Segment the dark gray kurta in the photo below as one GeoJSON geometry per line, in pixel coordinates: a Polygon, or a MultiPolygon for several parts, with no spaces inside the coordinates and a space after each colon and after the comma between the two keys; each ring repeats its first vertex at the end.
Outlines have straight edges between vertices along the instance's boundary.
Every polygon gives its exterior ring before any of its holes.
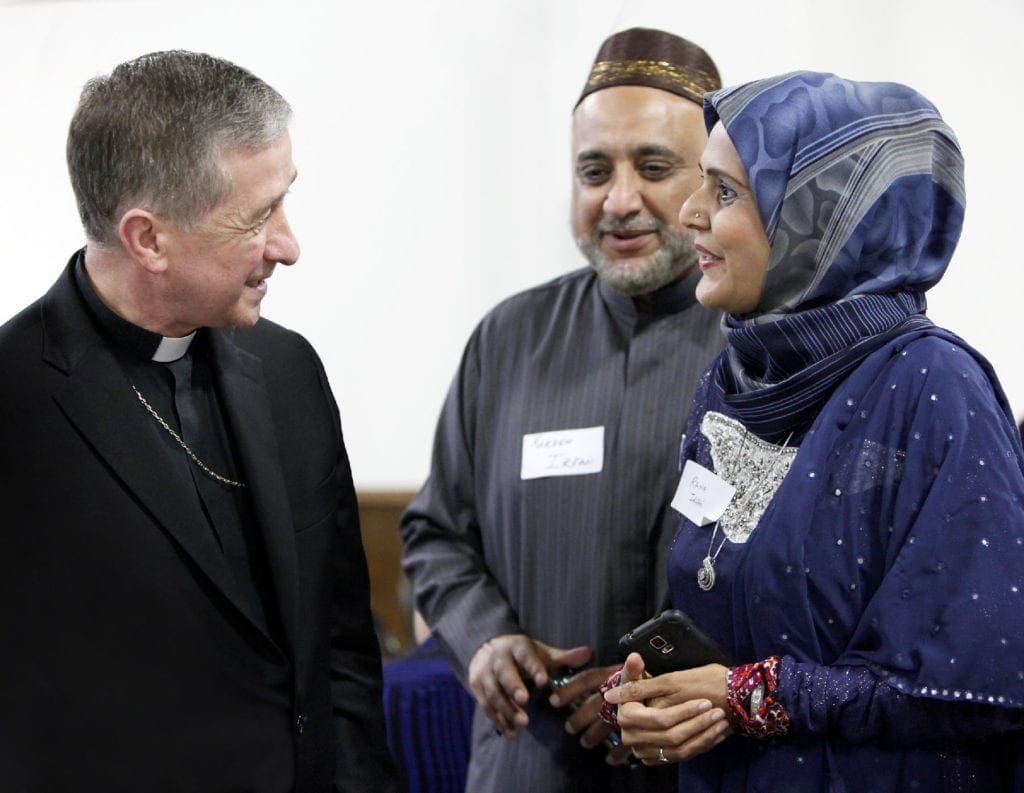
{"type": "MultiPolygon", "coordinates": [[[[417,604],[459,676],[465,681],[469,661],[484,641],[498,634],[522,633],[556,647],[590,646],[599,665],[618,662],[617,640],[624,632],[658,612],[668,601],[664,559],[680,516],[668,507],[677,485],[680,442],[697,379],[724,343],[719,330],[719,315],[700,306],[693,295],[698,273],[653,295],[649,312],[637,312],[632,300],[603,285],[588,267],[509,298],[488,314],[472,335],[442,411],[435,440],[430,477],[403,517],[404,567],[413,583],[417,604]],[[523,481],[520,476],[524,433],[604,426],[604,461],[601,473],[523,481]]],[[[647,771],[613,771],[603,762],[604,750],[586,752],[563,729],[566,714],[552,711],[534,698],[528,729],[512,742],[498,736],[478,712],[467,791],[597,791],[641,783],[647,771]]],[[[675,775],[667,773],[665,789],[675,791],[675,775]]],[[[641,788],[653,789],[650,778],[641,788]]]]}

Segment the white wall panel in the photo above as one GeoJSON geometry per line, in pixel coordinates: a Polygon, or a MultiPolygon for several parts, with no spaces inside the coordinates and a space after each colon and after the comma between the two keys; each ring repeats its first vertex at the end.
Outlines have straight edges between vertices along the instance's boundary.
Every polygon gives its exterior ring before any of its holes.
{"type": "Polygon", "coordinates": [[[469,332],[485,310],[506,295],[580,264],[568,233],[569,115],[599,42],[612,31],[635,25],[662,27],[692,38],[712,52],[728,84],[803,67],[826,70],[857,79],[889,79],[910,83],[934,101],[960,136],[968,164],[968,211],[964,237],[946,279],[930,295],[932,317],[965,337],[992,359],[1018,412],[1024,412],[1024,382],[1018,318],[1024,309],[1024,269],[1018,257],[1024,164],[1019,154],[1024,111],[1019,89],[1024,67],[1019,35],[1024,28],[1024,5],[1016,0],[980,0],[973,5],[923,0],[728,2],[533,0],[327,2],[149,2],[86,0],[78,2],[0,2],[0,175],[0,279],[0,316],[7,317],[44,291],[82,240],[63,162],[65,130],[83,81],[143,52],[177,47],[211,52],[245,65],[280,89],[295,107],[295,158],[301,174],[287,205],[304,253],[298,266],[274,275],[264,313],[306,334],[321,352],[339,399],[358,486],[415,488],[425,475],[436,414],[469,332]]]}

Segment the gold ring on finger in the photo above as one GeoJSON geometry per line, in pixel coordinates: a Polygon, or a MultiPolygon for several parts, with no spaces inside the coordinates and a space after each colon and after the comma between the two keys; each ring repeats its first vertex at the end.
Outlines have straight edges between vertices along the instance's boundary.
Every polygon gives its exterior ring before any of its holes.
{"type": "Polygon", "coordinates": [[[658,754],[658,761],[662,763],[668,763],[669,761],[665,755],[663,747],[659,747],[658,754]]]}

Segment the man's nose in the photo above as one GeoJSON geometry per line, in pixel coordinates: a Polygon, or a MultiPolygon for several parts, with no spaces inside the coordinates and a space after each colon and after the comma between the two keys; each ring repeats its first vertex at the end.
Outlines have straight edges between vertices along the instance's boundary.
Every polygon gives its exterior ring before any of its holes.
{"type": "Polygon", "coordinates": [[[296,263],[300,255],[300,246],[291,229],[284,211],[280,210],[271,220],[269,225],[267,242],[264,255],[265,259],[289,266],[296,263]]]}
{"type": "Polygon", "coordinates": [[[640,212],[644,206],[638,177],[634,174],[620,172],[615,175],[610,184],[603,206],[604,213],[609,216],[621,218],[640,212]]]}

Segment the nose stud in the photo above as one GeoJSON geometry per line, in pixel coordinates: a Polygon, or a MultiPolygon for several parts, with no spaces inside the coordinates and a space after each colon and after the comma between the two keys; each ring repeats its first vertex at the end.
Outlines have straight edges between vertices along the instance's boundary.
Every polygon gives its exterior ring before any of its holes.
{"type": "Polygon", "coordinates": [[[701,215],[699,212],[695,212],[694,214],[694,218],[697,219],[698,219],[702,216],[701,215]]]}

